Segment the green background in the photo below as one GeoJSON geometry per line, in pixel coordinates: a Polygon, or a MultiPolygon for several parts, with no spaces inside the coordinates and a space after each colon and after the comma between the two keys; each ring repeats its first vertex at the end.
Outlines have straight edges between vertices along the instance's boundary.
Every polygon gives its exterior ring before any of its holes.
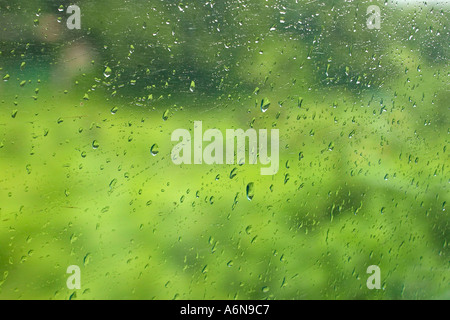
{"type": "Polygon", "coordinates": [[[442,2],[382,1],[156,1],[80,0],[82,30],[66,29],[68,1],[0,1],[0,91],[0,299],[449,299],[448,139],[449,133],[449,6],[442,2]],[[178,128],[193,130],[193,121],[203,121],[203,129],[280,129],[280,170],[275,176],[260,176],[260,165],[174,165],[171,160],[171,133],[178,128]],[[379,5],[382,12],[381,30],[369,30],[366,25],[368,5],[379,5]],[[377,264],[381,270],[382,290],[369,290],[366,285],[368,266],[377,264]],[[81,267],[81,290],[68,290],[66,268],[73,264],[81,267]],[[254,184],[254,197],[250,202],[245,193],[248,183],[254,184]],[[265,113],[260,108],[263,98],[272,102],[265,113]],[[149,151],[156,144],[156,156],[149,151]]]}

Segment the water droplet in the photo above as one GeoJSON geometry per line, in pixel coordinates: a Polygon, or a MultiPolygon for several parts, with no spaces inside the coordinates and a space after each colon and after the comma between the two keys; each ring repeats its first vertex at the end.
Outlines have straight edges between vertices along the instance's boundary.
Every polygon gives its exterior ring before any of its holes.
{"type": "Polygon", "coordinates": [[[266,112],[270,106],[270,102],[268,98],[264,98],[261,102],[261,110],[262,112],[266,112]]]}
{"type": "Polygon", "coordinates": [[[328,146],[328,150],[331,151],[335,150],[334,149],[334,142],[330,142],[328,146]]]}
{"type": "Polygon", "coordinates": [[[159,148],[157,144],[153,144],[150,149],[151,154],[154,156],[156,156],[159,152],[158,148],[159,150],[159,148]]]}
{"type": "Polygon", "coordinates": [[[252,182],[247,185],[246,191],[247,199],[251,202],[254,197],[254,183],[252,182]]]}
{"type": "Polygon", "coordinates": [[[164,121],[168,120],[169,116],[169,109],[167,109],[163,114],[162,118],[163,118],[164,121]]]}
{"type": "Polygon", "coordinates": [[[111,76],[112,70],[108,67],[106,67],[103,74],[105,74],[103,75],[107,78],[111,76]]]}
{"type": "Polygon", "coordinates": [[[94,140],[92,144],[93,149],[98,149],[99,148],[99,144],[97,140],[94,140]]]}
{"type": "Polygon", "coordinates": [[[355,135],[356,131],[354,130],[352,130],[349,135],[348,138],[350,139],[355,135]]]}
{"type": "Polygon", "coordinates": [[[284,184],[287,184],[290,179],[290,175],[287,173],[286,172],[284,180],[284,184]]]}
{"type": "Polygon", "coordinates": [[[233,168],[231,172],[230,173],[230,179],[234,179],[232,178],[236,177],[237,173],[237,168],[233,168]]]}
{"type": "Polygon", "coordinates": [[[83,264],[86,266],[89,264],[91,256],[90,253],[87,253],[83,260],[83,264]]]}

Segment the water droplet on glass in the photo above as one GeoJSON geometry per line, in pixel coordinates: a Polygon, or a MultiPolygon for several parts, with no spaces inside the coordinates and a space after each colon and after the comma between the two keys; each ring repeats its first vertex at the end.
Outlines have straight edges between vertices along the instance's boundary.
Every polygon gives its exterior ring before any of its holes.
{"type": "Polygon", "coordinates": [[[103,75],[107,78],[111,76],[112,70],[108,67],[106,67],[103,74],[105,74],[103,75]]]}
{"type": "Polygon", "coordinates": [[[254,183],[252,182],[247,185],[246,190],[247,199],[251,202],[254,197],[254,183]]]}
{"type": "Polygon", "coordinates": [[[157,149],[159,149],[157,144],[153,144],[150,149],[151,154],[154,156],[156,156],[159,152],[159,150],[157,149]]]}
{"type": "Polygon", "coordinates": [[[232,178],[236,177],[237,173],[237,168],[233,168],[231,172],[230,173],[230,179],[234,179],[232,178]]]}
{"type": "Polygon", "coordinates": [[[162,117],[164,121],[168,120],[169,114],[169,109],[168,109],[164,112],[162,117]]]}
{"type": "Polygon", "coordinates": [[[270,102],[268,98],[264,98],[261,102],[261,108],[262,112],[266,112],[270,106],[270,102]]]}

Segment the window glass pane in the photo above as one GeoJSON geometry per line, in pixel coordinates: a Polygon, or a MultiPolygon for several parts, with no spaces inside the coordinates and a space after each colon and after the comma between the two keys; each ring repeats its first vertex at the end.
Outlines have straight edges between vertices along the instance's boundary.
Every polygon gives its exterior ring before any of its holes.
{"type": "Polygon", "coordinates": [[[78,0],[73,4],[66,1],[25,0],[0,0],[0,299],[419,299],[450,298],[449,280],[448,157],[449,129],[449,1],[354,1],[258,0],[161,1],[78,0]]]}

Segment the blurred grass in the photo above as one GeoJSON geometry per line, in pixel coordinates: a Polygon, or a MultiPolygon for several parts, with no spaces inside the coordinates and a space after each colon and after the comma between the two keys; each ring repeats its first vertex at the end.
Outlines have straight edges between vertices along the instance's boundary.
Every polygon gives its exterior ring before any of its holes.
{"type": "MultiPolygon", "coordinates": [[[[2,108],[2,119],[7,120],[7,126],[2,126],[1,166],[3,174],[1,200],[1,241],[7,249],[2,251],[2,267],[10,273],[2,288],[2,298],[66,298],[71,294],[65,287],[65,268],[72,264],[82,265],[86,256],[90,257],[82,269],[83,290],[80,298],[288,298],[430,298],[445,291],[448,274],[446,235],[448,224],[442,205],[449,193],[445,188],[445,154],[446,136],[433,133],[433,143],[415,137],[415,121],[395,107],[379,116],[379,106],[367,107],[346,97],[346,106],[332,108],[324,102],[308,108],[308,96],[303,108],[271,106],[267,114],[262,114],[251,98],[241,102],[241,107],[250,110],[243,118],[239,107],[216,101],[210,104],[213,110],[199,113],[187,96],[180,110],[161,100],[155,111],[126,107],[117,101],[106,103],[103,92],[97,92],[86,102],[74,94],[45,96],[20,102],[16,118],[11,118],[8,108],[2,108]],[[192,128],[192,119],[204,120],[204,128],[246,128],[255,115],[257,128],[275,126],[282,129],[280,171],[275,177],[261,177],[257,167],[241,166],[235,179],[228,178],[234,166],[174,166],[170,160],[170,133],[177,128],[192,128]],[[384,291],[369,293],[365,287],[365,268],[372,264],[381,265],[384,291]],[[245,198],[245,187],[250,182],[255,182],[256,194],[252,203],[245,198]],[[155,142],[159,145],[159,154],[153,157],[149,149],[155,142]],[[162,120],[162,110],[171,109],[169,120],[162,120]],[[111,114],[112,104],[119,105],[119,112],[111,114]],[[391,119],[401,120],[401,125],[390,125],[391,119]],[[91,143],[98,140],[100,147],[94,150],[91,143]],[[270,292],[261,292],[264,286],[269,286],[270,292]],[[330,142],[334,144],[333,151],[327,150],[330,142]],[[238,203],[232,210],[236,194],[238,203]],[[277,111],[282,114],[274,121],[277,111]]],[[[272,102],[284,97],[270,91],[272,102]]],[[[5,101],[17,93],[9,89],[5,101]]]]}
{"type": "MultiPolygon", "coordinates": [[[[249,49],[235,48],[240,65],[231,68],[222,88],[208,82],[222,77],[207,72],[220,63],[209,49],[197,60],[211,63],[187,65],[166,84],[152,79],[152,74],[161,70],[163,80],[172,72],[153,68],[148,78],[138,76],[144,54],[114,66],[112,80],[103,76],[105,53],[90,45],[76,47],[87,55],[86,61],[64,59],[59,46],[36,57],[35,53],[19,57],[3,52],[0,76],[10,75],[10,79],[0,85],[0,299],[153,299],[421,299],[448,298],[449,259],[447,202],[448,196],[448,66],[429,59],[425,52],[412,50],[419,41],[401,47],[400,40],[386,43],[376,40],[374,48],[366,47],[361,34],[355,41],[362,56],[346,57],[353,73],[347,76],[341,62],[347,50],[338,47],[338,53],[324,52],[333,56],[329,77],[325,75],[327,64],[316,56],[309,60],[310,49],[287,32],[268,36],[249,49]],[[258,166],[174,166],[170,159],[172,131],[179,128],[192,129],[194,120],[202,120],[204,129],[213,128],[270,128],[280,128],[280,172],[274,176],[260,176],[258,166]],[[82,289],[76,292],[66,289],[66,267],[73,264],[82,266],[82,289]],[[369,291],[366,286],[368,265],[380,265],[383,290],[369,291]],[[364,79],[363,73],[374,66],[361,62],[384,49],[388,54],[378,54],[374,61],[382,66],[364,79]],[[251,181],[255,186],[255,198],[249,202],[244,192],[251,181]],[[260,100],[267,97],[273,103],[265,114],[259,108],[260,100]],[[189,69],[195,70],[196,89],[191,94],[189,69]],[[157,142],[160,152],[154,157],[149,148],[157,142]],[[230,180],[230,172],[236,167],[238,175],[230,180]],[[168,121],[162,119],[166,109],[170,111],[168,121]],[[27,60],[27,66],[20,71],[21,60],[27,60]],[[137,79],[137,86],[129,85],[129,79],[137,79]],[[158,85],[150,91],[145,87],[153,83],[158,85]],[[98,150],[91,146],[98,141],[98,150]]],[[[112,23],[105,38],[112,40],[121,31],[120,41],[133,42],[123,37],[133,33],[112,23]]],[[[256,13],[247,18],[251,26],[247,38],[260,27],[256,13]]],[[[169,59],[160,63],[173,67],[180,63],[169,59]]],[[[376,37],[388,38],[390,28],[376,37]]],[[[161,36],[158,50],[167,45],[161,36]]],[[[202,43],[218,43],[214,37],[202,43]]],[[[173,56],[185,54],[185,47],[173,56]]],[[[130,45],[122,47],[126,56],[130,45]]],[[[189,48],[201,51],[196,44],[189,48]]]]}

